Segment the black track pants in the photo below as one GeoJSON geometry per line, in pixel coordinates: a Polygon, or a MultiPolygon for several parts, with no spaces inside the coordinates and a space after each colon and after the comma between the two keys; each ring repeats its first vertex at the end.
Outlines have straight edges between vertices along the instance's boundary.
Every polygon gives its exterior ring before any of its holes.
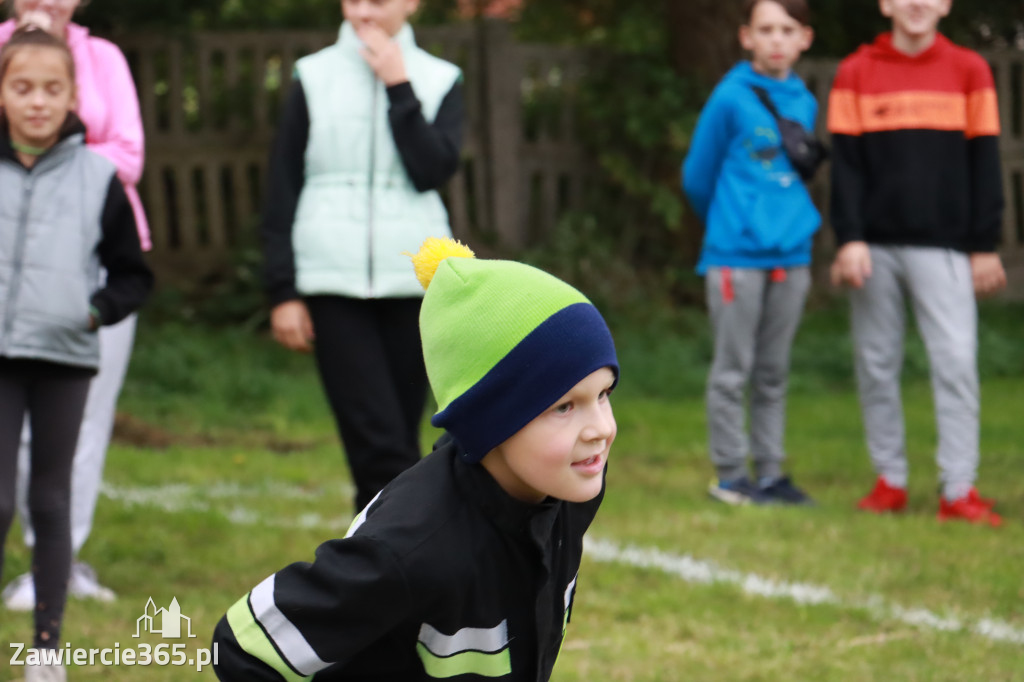
{"type": "Polygon", "coordinates": [[[32,360],[13,360],[0,358],[0,574],[2,570],[3,547],[14,515],[17,460],[24,416],[28,412],[33,434],[29,491],[29,508],[36,539],[33,551],[32,566],[36,595],[34,646],[55,648],[59,643],[71,558],[70,507],[70,483],[73,460],[81,421],[92,375],[91,370],[32,360]]]}
{"type": "Polygon", "coordinates": [[[337,424],[356,488],[355,505],[359,512],[391,479],[420,460],[419,430],[426,399],[427,382],[419,333],[418,319],[421,300],[416,298],[362,300],[335,296],[315,296],[306,299],[316,336],[315,354],[321,379],[337,424]]]}

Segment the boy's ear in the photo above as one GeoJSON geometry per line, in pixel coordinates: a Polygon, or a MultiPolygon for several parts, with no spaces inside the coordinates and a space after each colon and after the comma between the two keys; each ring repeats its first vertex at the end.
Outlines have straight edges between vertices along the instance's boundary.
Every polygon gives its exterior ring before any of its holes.
{"type": "Polygon", "coordinates": [[[747,51],[752,51],[753,45],[750,28],[748,24],[744,24],[739,27],[738,35],[739,41],[743,49],[747,51]]]}
{"type": "Polygon", "coordinates": [[[892,17],[892,11],[891,0],[879,0],[879,10],[883,17],[890,18],[892,17]]]}
{"type": "Polygon", "coordinates": [[[814,37],[814,32],[812,27],[808,26],[802,26],[802,35],[803,39],[801,43],[801,52],[808,50],[812,45],[814,37]]]}

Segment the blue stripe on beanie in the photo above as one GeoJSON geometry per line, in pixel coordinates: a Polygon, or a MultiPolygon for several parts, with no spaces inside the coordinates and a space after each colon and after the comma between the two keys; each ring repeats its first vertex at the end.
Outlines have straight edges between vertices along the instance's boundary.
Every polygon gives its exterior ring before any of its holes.
{"type": "Polygon", "coordinates": [[[619,369],[613,340],[604,319],[591,303],[576,303],[561,309],[539,325],[518,344],[479,381],[431,419],[431,424],[449,431],[465,449],[464,460],[477,463],[492,449],[509,438],[549,407],[589,374],[604,367],[610,367],[618,380],[619,369]]]}

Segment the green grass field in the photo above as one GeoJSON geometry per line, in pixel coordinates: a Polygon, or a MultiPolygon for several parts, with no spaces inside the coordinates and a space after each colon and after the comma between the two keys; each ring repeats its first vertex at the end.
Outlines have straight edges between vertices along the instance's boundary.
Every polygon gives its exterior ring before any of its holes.
{"type": "MultiPolygon", "coordinates": [[[[1024,349],[1019,337],[1022,306],[992,305],[983,310],[981,363],[984,381],[981,492],[998,499],[1006,521],[1000,530],[937,522],[933,419],[926,367],[918,340],[910,341],[905,396],[912,472],[910,509],[898,519],[857,514],[852,507],[872,483],[851,376],[849,343],[841,305],[810,311],[796,344],[787,443],[793,474],[821,503],[813,509],[728,508],[708,501],[704,491],[711,475],[706,453],[702,391],[709,347],[704,321],[697,312],[616,322],[624,379],[613,399],[620,432],[611,458],[607,499],[590,534],[574,615],[554,677],[558,681],[773,680],[1024,681],[1024,349]]],[[[310,359],[285,353],[263,336],[143,321],[122,403],[117,442],[111,449],[93,535],[82,555],[120,595],[113,605],[70,601],[63,635],[75,649],[160,645],[159,635],[132,636],[149,597],[162,608],[176,597],[197,638],[179,640],[190,654],[207,645],[215,621],[249,587],[290,561],[311,559],[317,543],[343,533],[352,515],[349,481],[310,359]]],[[[186,667],[86,666],[71,668],[70,680],[213,680],[186,667]]],[[[7,644],[30,639],[30,616],[0,609],[0,681],[20,679],[19,668],[9,668],[7,644]]],[[[30,559],[15,528],[8,543],[5,582],[27,569],[30,559]]],[[[437,434],[425,425],[425,443],[437,434]]]]}

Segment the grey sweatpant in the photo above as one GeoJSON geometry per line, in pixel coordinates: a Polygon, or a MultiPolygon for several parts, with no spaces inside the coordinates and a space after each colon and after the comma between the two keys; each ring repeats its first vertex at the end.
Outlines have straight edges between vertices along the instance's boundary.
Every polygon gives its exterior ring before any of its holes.
{"type": "Polygon", "coordinates": [[[756,478],[775,478],[782,474],[785,410],[791,345],[800,321],[811,279],[809,267],[785,268],[785,278],[775,282],[770,270],[709,267],[706,277],[706,293],[714,340],[714,356],[707,384],[706,396],[710,457],[720,479],[731,480],[746,475],[747,452],[752,456],[756,478]],[[745,428],[745,395],[749,385],[750,441],[745,428]]]}
{"type": "Polygon", "coordinates": [[[937,458],[944,497],[950,501],[966,495],[976,479],[979,457],[979,387],[977,367],[977,312],[969,258],[965,253],[939,248],[870,245],[873,272],[862,289],[851,291],[851,316],[855,350],[856,371],[867,441],[874,468],[891,486],[906,487],[908,470],[900,386],[900,375],[904,354],[906,299],[910,300],[918,330],[923,338],[929,358],[938,434],[937,458]]]}

